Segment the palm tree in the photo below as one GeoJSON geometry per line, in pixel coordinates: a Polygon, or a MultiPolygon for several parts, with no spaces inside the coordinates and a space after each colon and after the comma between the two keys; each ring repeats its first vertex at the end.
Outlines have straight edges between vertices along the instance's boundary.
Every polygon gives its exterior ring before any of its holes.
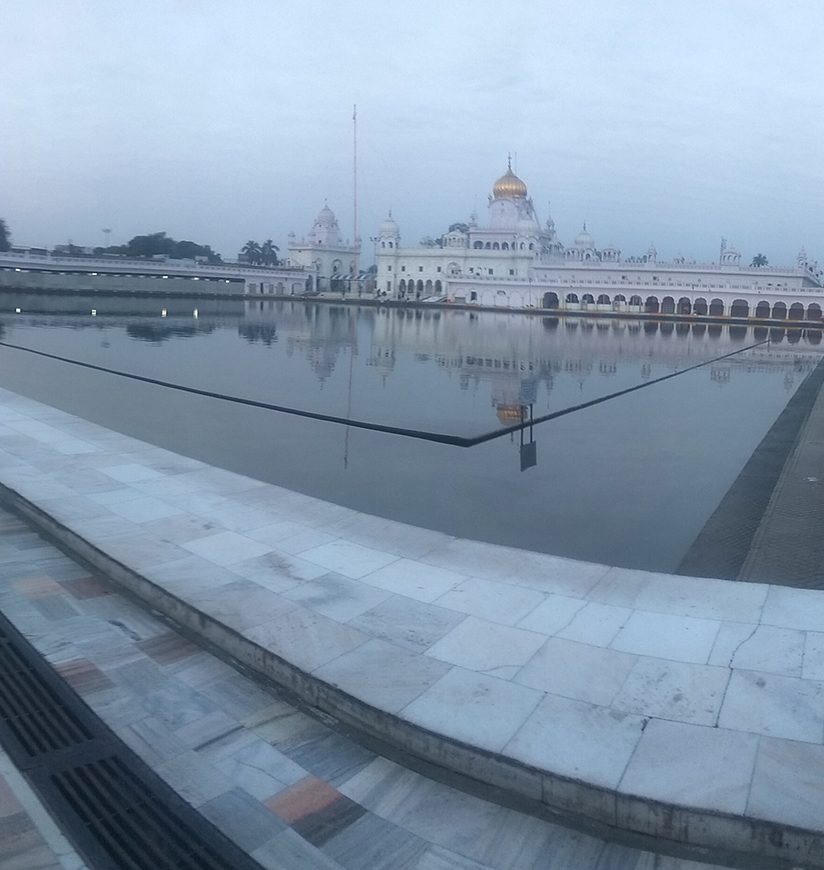
{"type": "Polygon", "coordinates": [[[753,258],[751,264],[752,267],[763,267],[768,265],[768,260],[766,256],[761,253],[757,253],[753,258]]]}
{"type": "Polygon", "coordinates": [[[272,239],[268,239],[262,244],[261,251],[262,262],[266,265],[270,265],[277,266],[279,261],[277,256],[279,249],[277,245],[275,245],[272,239]]]}
{"type": "Polygon", "coordinates": [[[243,247],[241,252],[247,256],[248,261],[252,264],[258,264],[261,260],[261,247],[255,240],[249,240],[243,247]]]}

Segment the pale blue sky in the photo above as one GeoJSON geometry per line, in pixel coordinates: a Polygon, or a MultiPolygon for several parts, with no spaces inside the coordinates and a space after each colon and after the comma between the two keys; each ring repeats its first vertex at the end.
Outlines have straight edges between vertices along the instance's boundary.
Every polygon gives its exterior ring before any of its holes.
{"type": "Polygon", "coordinates": [[[569,244],[585,219],[598,244],[614,243],[627,255],[643,252],[652,240],[663,258],[677,254],[712,259],[723,234],[748,258],[762,250],[774,264],[792,261],[800,245],[824,260],[822,120],[824,8],[818,0],[657,0],[596,0],[492,3],[482,0],[391,2],[148,0],[133,4],[117,0],[4,0],[0,44],[4,86],[0,95],[0,212],[20,244],[102,244],[102,227],[111,227],[113,243],[156,230],[207,243],[231,257],[246,239],[273,237],[284,251],[289,230],[304,233],[327,197],[346,235],[352,236],[352,104],[358,102],[362,235],[367,241],[390,206],[408,243],[439,233],[477,207],[482,219],[491,184],[505,169],[507,151],[517,152],[517,169],[545,220],[549,199],[561,239],[569,244]]]}

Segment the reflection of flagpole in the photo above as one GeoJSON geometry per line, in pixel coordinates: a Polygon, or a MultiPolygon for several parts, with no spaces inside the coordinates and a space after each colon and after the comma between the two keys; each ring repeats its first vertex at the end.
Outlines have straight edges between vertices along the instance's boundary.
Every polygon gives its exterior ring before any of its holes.
{"type": "MultiPolygon", "coordinates": [[[[355,322],[354,311],[350,311],[351,333],[350,356],[346,418],[348,421],[351,417],[352,390],[353,376],[353,365],[354,359],[357,349],[357,336],[355,322]]],[[[344,468],[348,468],[348,456],[350,428],[347,424],[345,431],[344,458],[344,468]]]]}

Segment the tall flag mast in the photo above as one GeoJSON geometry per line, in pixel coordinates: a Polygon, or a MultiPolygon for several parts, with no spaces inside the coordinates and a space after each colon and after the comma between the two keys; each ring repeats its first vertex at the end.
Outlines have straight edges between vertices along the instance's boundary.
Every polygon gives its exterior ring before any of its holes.
{"type": "Polygon", "coordinates": [[[359,264],[360,242],[358,219],[358,201],[357,168],[357,107],[355,103],[353,110],[353,218],[354,248],[353,279],[359,283],[359,264]]]}

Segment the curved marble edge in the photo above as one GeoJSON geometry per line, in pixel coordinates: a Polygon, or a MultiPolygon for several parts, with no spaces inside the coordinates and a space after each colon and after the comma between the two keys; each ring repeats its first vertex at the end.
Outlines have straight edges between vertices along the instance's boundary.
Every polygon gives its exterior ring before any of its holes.
{"type": "Polygon", "coordinates": [[[362,514],[197,462],[104,429],[38,403],[0,390],[0,496],[68,548],[150,605],[319,709],[407,752],[537,802],[562,816],[582,818],[602,826],[686,846],[824,866],[824,843],[817,785],[824,770],[824,642],[824,592],[632,571],[458,539],[362,514]]]}

